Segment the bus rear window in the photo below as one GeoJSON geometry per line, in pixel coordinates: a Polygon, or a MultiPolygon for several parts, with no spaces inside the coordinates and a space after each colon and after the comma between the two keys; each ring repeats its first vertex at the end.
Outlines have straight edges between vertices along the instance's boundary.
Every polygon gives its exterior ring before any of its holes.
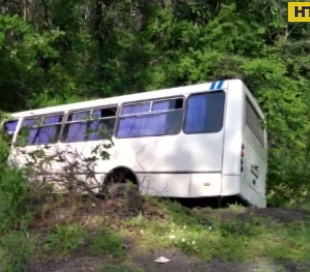
{"type": "Polygon", "coordinates": [[[184,127],[184,133],[188,134],[207,133],[213,133],[218,132],[222,129],[223,123],[225,100],[225,92],[222,91],[218,92],[211,92],[191,95],[187,100],[187,104],[186,111],[184,127]]]}
{"type": "Polygon", "coordinates": [[[264,132],[263,123],[261,119],[252,105],[248,98],[246,100],[246,124],[258,140],[264,147],[264,132]]]}

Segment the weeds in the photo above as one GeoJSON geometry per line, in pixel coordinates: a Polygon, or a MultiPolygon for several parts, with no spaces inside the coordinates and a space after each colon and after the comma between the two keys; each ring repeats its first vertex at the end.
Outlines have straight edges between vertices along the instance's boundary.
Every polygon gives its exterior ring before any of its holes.
{"type": "Polygon", "coordinates": [[[110,256],[118,258],[125,255],[123,241],[122,237],[120,235],[113,231],[108,229],[98,229],[94,234],[89,237],[89,243],[88,243],[90,251],[92,254],[100,256],[110,256]]]}
{"type": "Polygon", "coordinates": [[[26,265],[28,260],[35,252],[35,237],[31,237],[25,233],[19,232],[15,232],[17,233],[12,232],[7,234],[1,238],[0,242],[1,244],[1,261],[2,267],[4,272],[20,272],[27,271],[26,265]]]}
{"type": "Polygon", "coordinates": [[[30,187],[26,177],[25,172],[14,165],[8,166],[7,161],[8,156],[9,152],[9,146],[7,142],[0,135],[0,203],[0,233],[4,233],[8,230],[19,229],[23,229],[31,217],[31,212],[28,207],[27,202],[29,195],[30,191],[30,187]]]}
{"type": "Polygon", "coordinates": [[[73,251],[77,249],[79,245],[83,243],[86,236],[86,232],[81,226],[77,224],[67,225],[61,225],[57,224],[55,229],[53,233],[47,235],[46,240],[44,244],[44,248],[47,252],[51,253],[56,252],[58,256],[66,256],[73,251]]]}
{"type": "Polygon", "coordinates": [[[136,267],[132,267],[128,265],[120,264],[109,264],[111,265],[104,266],[104,268],[100,271],[103,272],[147,272],[141,269],[136,267]]]}
{"type": "Polygon", "coordinates": [[[28,207],[27,202],[30,187],[21,170],[14,168],[7,168],[0,174],[0,232],[4,232],[8,229],[15,229],[24,228],[27,223],[31,218],[31,212],[28,207]]]}

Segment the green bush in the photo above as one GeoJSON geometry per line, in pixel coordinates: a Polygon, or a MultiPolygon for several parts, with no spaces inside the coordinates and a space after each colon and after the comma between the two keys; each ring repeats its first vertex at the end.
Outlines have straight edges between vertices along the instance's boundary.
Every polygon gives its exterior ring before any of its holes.
{"type": "Polygon", "coordinates": [[[30,191],[30,186],[23,170],[20,169],[16,166],[8,166],[7,159],[9,151],[8,142],[1,137],[0,138],[0,205],[0,232],[4,232],[8,230],[16,229],[25,227],[25,226],[31,215],[27,202],[29,197],[30,191]]]}

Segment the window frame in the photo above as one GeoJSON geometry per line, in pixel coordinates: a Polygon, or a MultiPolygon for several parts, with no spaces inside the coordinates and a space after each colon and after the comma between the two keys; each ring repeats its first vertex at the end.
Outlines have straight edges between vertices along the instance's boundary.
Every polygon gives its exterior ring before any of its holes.
{"type": "Polygon", "coordinates": [[[69,116],[72,114],[84,113],[84,112],[88,113],[88,117],[89,119],[92,111],[90,110],[77,110],[75,111],[71,111],[66,114],[66,118],[65,119],[64,124],[72,124],[82,122],[86,122],[91,119],[81,120],[68,121],[69,116]]]}
{"type": "Polygon", "coordinates": [[[219,90],[211,91],[204,91],[191,94],[187,97],[186,102],[185,112],[184,117],[182,130],[185,135],[193,135],[208,134],[212,134],[219,133],[222,131],[223,131],[225,124],[225,118],[227,103],[227,94],[224,88],[219,90]],[[209,94],[213,94],[215,93],[223,93],[224,95],[224,96],[223,115],[221,129],[217,131],[209,132],[197,132],[193,133],[185,132],[186,119],[188,107],[188,105],[190,97],[203,94],[207,95],[209,94]]]}
{"type": "Polygon", "coordinates": [[[121,103],[120,105],[118,114],[117,119],[117,123],[115,127],[115,130],[113,134],[115,138],[121,140],[143,138],[171,136],[175,136],[180,134],[182,131],[184,119],[184,113],[186,102],[186,96],[184,95],[177,95],[173,96],[170,96],[158,98],[153,98],[141,100],[126,102],[121,103]],[[155,115],[160,115],[164,113],[176,112],[177,111],[182,111],[181,125],[179,130],[178,132],[174,134],[152,135],[141,136],[129,137],[117,137],[117,133],[119,128],[121,119],[124,118],[128,118],[136,116],[155,115]],[[162,111],[158,111],[152,112],[154,102],[157,102],[169,100],[173,100],[182,99],[183,102],[182,107],[183,108],[170,110],[162,111]],[[141,103],[147,103],[150,102],[149,112],[145,113],[140,113],[127,115],[123,116],[121,115],[123,107],[130,105],[133,105],[141,103]]]}
{"type": "Polygon", "coordinates": [[[59,142],[62,144],[69,144],[87,142],[91,142],[108,140],[108,139],[88,140],[89,139],[82,141],[64,141],[63,137],[64,135],[66,125],[69,124],[80,123],[85,122],[96,121],[96,119],[92,119],[91,120],[93,111],[99,110],[103,109],[114,108],[116,109],[114,117],[109,117],[99,118],[98,120],[110,119],[114,118],[115,119],[114,128],[113,126],[112,138],[113,136],[115,131],[118,115],[118,114],[120,107],[119,105],[115,103],[116,104],[97,106],[93,107],[81,108],[68,111],[65,116],[62,127],[61,133],[59,138],[59,142]],[[76,113],[80,113],[81,112],[88,112],[88,118],[90,119],[85,120],[71,121],[67,121],[70,114],[76,113]]]}
{"type": "Polygon", "coordinates": [[[31,128],[55,126],[60,125],[60,128],[57,139],[56,141],[52,143],[42,144],[26,144],[25,147],[42,146],[47,145],[51,145],[55,144],[59,142],[62,130],[64,119],[65,121],[65,117],[66,113],[63,111],[61,112],[57,112],[53,113],[36,115],[28,116],[20,118],[21,123],[20,125],[17,134],[17,138],[24,127],[23,125],[25,120],[33,119],[37,118],[40,119],[40,125],[31,126],[31,128]],[[54,116],[62,116],[62,121],[59,123],[44,125],[43,122],[44,119],[49,117],[53,117],[54,116]]]}

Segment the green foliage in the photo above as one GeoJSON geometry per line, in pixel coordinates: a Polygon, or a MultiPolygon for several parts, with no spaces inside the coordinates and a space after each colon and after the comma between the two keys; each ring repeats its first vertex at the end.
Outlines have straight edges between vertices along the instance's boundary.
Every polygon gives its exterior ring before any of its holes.
{"type": "Polygon", "coordinates": [[[1,251],[0,249],[1,263],[2,267],[1,271],[6,272],[18,272],[16,271],[24,272],[28,271],[26,265],[28,260],[35,252],[35,240],[27,234],[20,232],[11,232],[1,237],[0,241],[1,251]]]}
{"type": "Polygon", "coordinates": [[[7,163],[8,153],[9,151],[8,142],[1,137],[0,138],[0,173],[1,171],[0,180],[0,233],[9,229],[17,229],[24,228],[31,217],[31,214],[28,205],[28,199],[30,190],[30,186],[24,172],[18,168],[14,166],[8,167],[7,163]]]}
{"type": "Polygon", "coordinates": [[[82,244],[86,236],[86,231],[79,225],[75,224],[63,225],[57,224],[55,230],[47,236],[45,241],[44,248],[47,252],[57,253],[57,255],[62,257],[67,255],[77,249],[80,244],[82,244]]]}
{"type": "Polygon", "coordinates": [[[91,253],[99,256],[108,255],[119,258],[125,255],[123,244],[123,240],[121,236],[117,233],[107,229],[97,229],[95,234],[91,235],[89,239],[89,249],[91,253]]]}
{"type": "MultiPolygon", "coordinates": [[[[17,110],[29,105],[30,99],[34,98],[38,94],[42,92],[42,86],[43,82],[48,82],[45,75],[46,63],[44,68],[42,63],[57,61],[60,57],[58,51],[54,49],[51,44],[64,34],[64,33],[56,29],[47,32],[41,33],[37,31],[30,25],[17,16],[12,16],[0,15],[0,56],[1,60],[0,69],[0,85],[2,90],[7,90],[3,92],[1,108],[9,110],[13,109],[17,110]],[[37,64],[41,63],[41,67],[37,64]]],[[[44,86],[43,89],[48,88],[48,86],[44,86]]]]}
{"type": "Polygon", "coordinates": [[[291,259],[298,263],[302,263],[309,259],[310,246],[304,242],[310,238],[310,232],[309,225],[302,224],[298,226],[298,231],[296,231],[296,227],[290,226],[284,228],[278,231],[278,237],[273,242],[266,246],[265,253],[268,257],[277,260],[284,260],[291,259]]]}

